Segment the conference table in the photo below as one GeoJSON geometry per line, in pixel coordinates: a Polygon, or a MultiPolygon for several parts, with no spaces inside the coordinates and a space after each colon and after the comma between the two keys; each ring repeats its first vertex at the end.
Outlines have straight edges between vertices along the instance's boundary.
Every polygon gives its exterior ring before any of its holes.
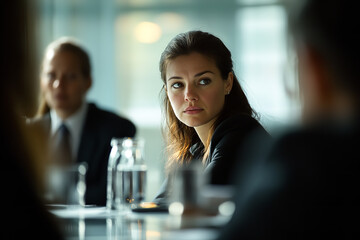
{"type": "Polygon", "coordinates": [[[96,239],[99,240],[105,239],[110,240],[171,240],[183,239],[190,240],[207,240],[216,239],[221,228],[231,217],[219,214],[209,216],[207,215],[193,215],[187,216],[170,214],[167,212],[135,212],[131,210],[125,211],[109,210],[104,207],[72,207],[64,207],[54,208],[50,210],[58,219],[62,230],[66,238],[70,240],[96,239]]]}

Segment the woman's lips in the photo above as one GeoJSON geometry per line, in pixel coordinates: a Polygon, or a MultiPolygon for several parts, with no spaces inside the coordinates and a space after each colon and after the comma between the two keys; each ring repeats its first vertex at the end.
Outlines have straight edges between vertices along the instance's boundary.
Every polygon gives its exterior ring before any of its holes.
{"type": "Polygon", "coordinates": [[[203,110],[202,108],[190,106],[191,107],[187,107],[184,111],[184,113],[189,114],[196,114],[202,112],[203,110]]]}

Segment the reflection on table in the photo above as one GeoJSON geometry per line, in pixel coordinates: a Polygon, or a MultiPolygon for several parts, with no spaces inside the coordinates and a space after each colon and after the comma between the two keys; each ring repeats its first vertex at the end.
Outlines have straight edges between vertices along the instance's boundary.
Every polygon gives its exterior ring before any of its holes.
{"type": "Polygon", "coordinates": [[[176,216],[166,213],[135,213],[131,211],[123,212],[96,207],[80,208],[72,207],[65,207],[61,209],[52,209],[51,212],[58,217],[61,227],[64,232],[66,239],[72,240],[75,239],[100,239],[115,240],[119,239],[140,240],[164,240],[169,239],[174,240],[179,239],[196,240],[205,239],[209,240],[217,238],[218,229],[229,220],[229,216],[218,215],[214,216],[176,216]]]}

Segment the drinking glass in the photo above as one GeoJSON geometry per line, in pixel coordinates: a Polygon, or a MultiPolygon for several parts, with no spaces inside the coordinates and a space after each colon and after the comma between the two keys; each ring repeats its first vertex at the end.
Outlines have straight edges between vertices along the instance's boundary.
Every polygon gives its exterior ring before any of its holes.
{"type": "Polygon", "coordinates": [[[49,168],[47,178],[47,187],[46,192],[45,199],[49,204],[56,205],[63,205],[67,207],[74,207],[85,206],[85,198],[84,200],[86,189],[86,181],[87,163],[78,163],[68,166],[64,166],[54,165],[49,168]]]}

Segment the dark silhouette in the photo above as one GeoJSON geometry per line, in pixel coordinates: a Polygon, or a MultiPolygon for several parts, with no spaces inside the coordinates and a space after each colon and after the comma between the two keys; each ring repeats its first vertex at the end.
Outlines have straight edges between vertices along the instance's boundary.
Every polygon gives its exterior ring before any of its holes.
{"type": "Polygon", "coordinates": [[[302,97],[304,123],[299,127],[286,130],[270,142],[255,138],[256,146],[266,146],[261,148],[249,145],[254,151],[245,156],[249,159],[246,167],[239,171],[239,178],[236,193],[236,211],[231,221],[222,231],[218,239],[296,239],[317,238],[358,239],[360,234],[359,223],[360,204],[359,183],[360,163],[359,159],[360,127],[359,121],[360,97],[360,76],[359,72],[360,36],[357,31],[358,25],[358,9],[354,1],[335,1],[308,0],[295,2],[300,5],[289,7],[289,29],[294,41],[298,58],[300,92],[302,97]]]}
{"type": "Polygon", "coordinates": [[[32,28],[32,13],[31,4],[27,1],[15,0],[6,3],[1,8],[1,28],[2,32],[1,57],[1,71],[2,79],[0,85],[0,107],[2,114],[0,128],[1,143],[0,148],[2,164],[0,178],[1,187],[2,223],[1,238],[6,239],[23,239],[27,238],[42,239],[63,239],[55,218],[45,209],[42,197],[43,189],[43,163],[41,145],[42,139],[35,133],[26,128],[24,116],[31,111],[31,101],[34,94],[30,86],[34,83],[32,76],[33,48],[34,38],[32,28]]]}

